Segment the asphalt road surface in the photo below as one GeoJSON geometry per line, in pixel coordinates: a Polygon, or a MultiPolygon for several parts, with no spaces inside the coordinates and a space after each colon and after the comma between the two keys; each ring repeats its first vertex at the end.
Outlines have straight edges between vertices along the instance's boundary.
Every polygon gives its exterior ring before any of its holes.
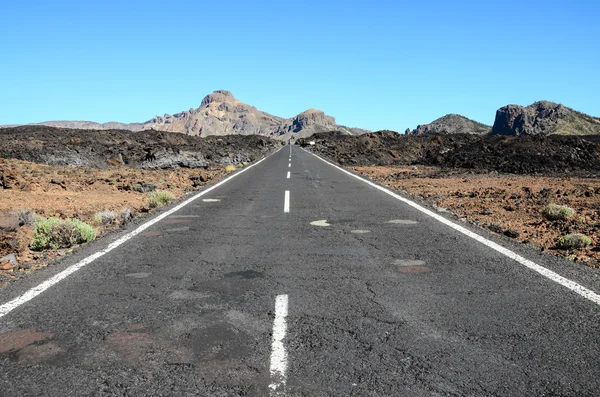
{"type": "MultiPolygon", "coordinates": [[[[13,302],[0,319],[1,396],[428,396],[600,396],[600,305],[593,301],[372,186],[339,170],[296,146],[279,151],[174,212],[134,236],[29,300],[21,294],[105,247],[115,236],[89,244],[60,264],[0,291],[0,303],[13,302]]],[[[477,232],[540,264],[598,292],[598,272],[528,250],[506,240],[477,232]]]]}

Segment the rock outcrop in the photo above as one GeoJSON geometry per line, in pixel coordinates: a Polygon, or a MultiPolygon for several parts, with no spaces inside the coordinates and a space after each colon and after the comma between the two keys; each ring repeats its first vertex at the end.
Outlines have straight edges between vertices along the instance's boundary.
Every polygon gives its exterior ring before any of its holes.
{"type": "Polygon", "coordinates": [[[303,138],[311,135],[315,133],[330,131],[339,131],[348,135],[356,135],[355,131],[336,124],[336,119],[319,110],[313,109],[309,109],[292,118],[283,121],[283,122],[273,134],[274,137],[285,140],[303,138]]]}
{"type": "Polygon", "coordinates": [[[510,136],[523,135],[595,135],[600,134],[600,119],[581,113],[562,105],[547,101],[540,101],[526,107],[515,105],[508,105],[497,110],[494,124],[491,135],[506,135],[510,136]]]}
{"type": "Polygon", "coordinates": [[[424,125],[419,125],[414,131],[407,130],[406,133],[415,134],[470,134],[483,135],[487,134],[491,131],[491,127],[486,125],[469,119],[463,116],[455,114],[449,114],[433,121],[432,123],[424,125]]]}
{"type": "Polygon", "coordinates": [[[204,97],[199,107],[171,115],[157,116],[143,123],[132,123],[128,124],[113,122],[103,124],[99,123],[83,121],[51,121],[38,124],[62,128],[89,129],[103,130],[112,129],[121,129],[133,131],[152,130],[180,133],[192,136],[261,135],[284,140],[295,139],[305,137],[314,133],[334,130],[343,132],[349,135],[356,135],[369,131],[353,128],[349,128],[337,125],[334,118],[321,111],[313,109],[308,110],[290,119],[281,118],[261,111],[254,107],[239,101],[227,90],[218,90],[204,97]]]}

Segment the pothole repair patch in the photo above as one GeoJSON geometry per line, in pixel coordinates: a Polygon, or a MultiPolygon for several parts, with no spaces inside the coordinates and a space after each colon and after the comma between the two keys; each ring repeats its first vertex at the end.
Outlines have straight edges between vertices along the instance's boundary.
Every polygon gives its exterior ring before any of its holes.
{"type": "Polygon", "coordinates": [[[167,232],[182,232],[189,231],[190,228],[188,227],[183,227],[179,228],[173,228],[165,230],[167,232]]]}
{"type": "Polygon", "coordinates": [[[0,334],[0,353],[5,353],[22,349],[23,348],[34,343],[43,341],[46,339],[50,338],[55,334],[48,332],[39,332],[29,328],[11,332],[0,334]]]}
{"type": "Polygon", "coordinates": [[[385,222],[387,223],[394,224],[409,225],[413,225],[418,223],[417,221],[402,219],[396,219],[385,222]]]}
{"type": "Polygon", "coordinates": [[[403,273],[419,273],[428,272],[430,269],[425,266],[425,262],[420,260],[404,259],[398,259],[393,262],[393,264],[399,267],[399,271],[403,273]]]}
{"type": "Polygon", "coordinates": [[[318,220],[316,221],[310,222],[311,225],[316,226],[324,227],[331,226],[328,222],[327,224],[327,220],[318,220]]]}

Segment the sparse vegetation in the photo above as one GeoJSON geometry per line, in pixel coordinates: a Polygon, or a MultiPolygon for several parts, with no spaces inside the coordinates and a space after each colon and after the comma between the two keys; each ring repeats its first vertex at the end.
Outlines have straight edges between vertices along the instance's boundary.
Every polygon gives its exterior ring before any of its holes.
{"type": "Polygon", "coordinates": [[[236,166],[231,164],[230,164],[226,166],[225,169],[226,172],[232,172],[236,170],[236,166]]]}
{"type": "Polygon", "coordinates": [[[30,246],[32,250],[39,251],[46,249],[51,249],[68,248],[78,244],[93,241],[96,237],[95,230],[89,225],[77,219],[69,220],[61,220],[57,218],[51,218],[37,217],[35,225],[33,240],[30,246]]]}
{"type": "Polygon", "coordinates": [[[98,225],[108,225],[113,223],[119,216],[118,212],[112,211],[99,211],[101,212],[97,212],[94,216],[94,223],[98,225]]]}
{"type": "Polygon", "coordinates": [[[582,234],[571,234],[564,236],[557,238],[557,248],[567,250],[575,249],[579,249],[587,247],[592,244],[592,240],[588,237],[582,234]]]}
{"type": "Polygon", "coordinates": [[[566,220],[572,218],[576,212],[572,208],[551,203],[546,206],[542,211],[543,216],[547,219],[552,221],[559,220],[566,220]]]}
{"type": "Polygon", "coordinates": [[[35,213],[33,210],[29,209],[21,209],[18,213],[18,218],[19,226],[23,226],[32,227],[35,225],[36,219],[35,213]]]}
{"type": "Polygon", "coordinates": [[[156,208],[161,207],[168,204],[168,203],[176,198],[174,194],[168,191],[160,191],[158,190],[153,192],[148,195],[147,203],[149,208],[156,208]]]}

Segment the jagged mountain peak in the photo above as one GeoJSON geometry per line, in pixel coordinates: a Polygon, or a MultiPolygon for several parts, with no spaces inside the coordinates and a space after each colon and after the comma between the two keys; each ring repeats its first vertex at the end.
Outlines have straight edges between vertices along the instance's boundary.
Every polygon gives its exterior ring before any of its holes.
{"type": "Polygon", "coordinates": [[[212,93],[205,96],[201,102],[200,108],[214,102],[230,102],[228,103],[238,102],[234,97],[230,91],[226,90],[217,90],[212,93]]]}
{"type": "Polygon", "coordinates": [[[513,105],[515,104],[505,106],[497,110],[494,125],[492,131],[492,135],[549,135],[553,134],[560,135],[595,135],[600,134],[600,119],[577,111],[561,104],[542,100],[527,106],[513,105]]]}

